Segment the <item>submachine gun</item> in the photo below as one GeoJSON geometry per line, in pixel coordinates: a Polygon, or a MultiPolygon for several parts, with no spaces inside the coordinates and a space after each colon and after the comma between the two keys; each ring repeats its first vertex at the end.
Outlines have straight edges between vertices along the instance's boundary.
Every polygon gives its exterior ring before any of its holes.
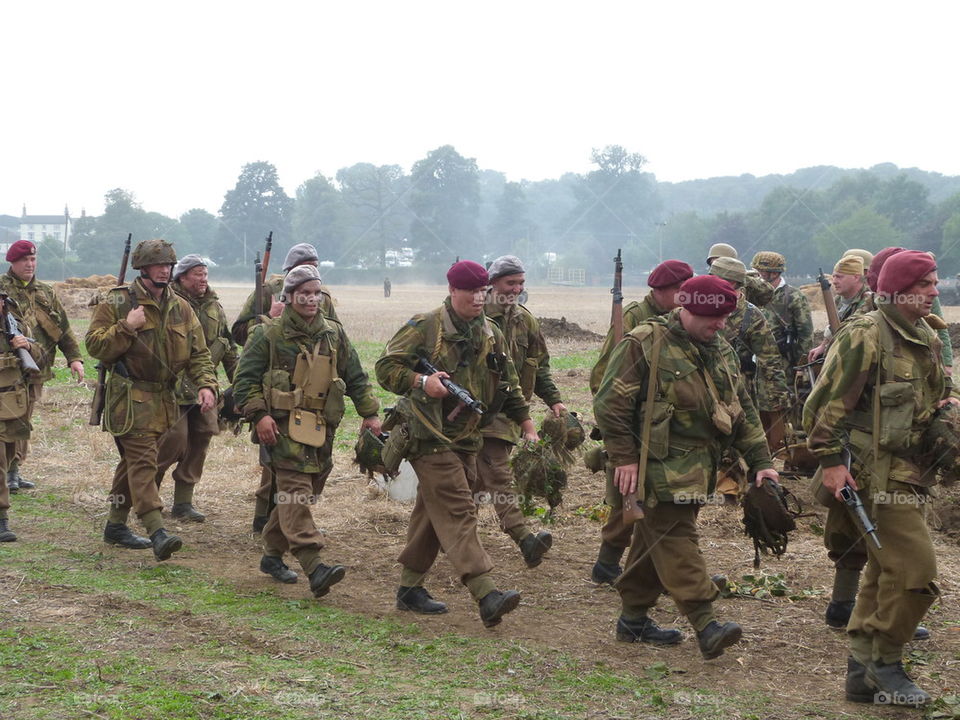
{"type": "MultiPolygon", "coordinates": [[[[467,408],[481,416],[484,414],[482,403],[474,398],[469,391],[449,378],[441,377],[440,381],[450,394],[458,400],[458,404],[447,416],[448,421],[453,422],[462,410],[467,408]]],[[[441,372],[423,357],[419,357],[415,370],[426,375],[432,375],[441,372]]]]}
{"type": "MultiPolygon", "coordinates": [[[[10,310],[9,303],[9,296],[5,293],[0,293],[0,304],[2,302],[3,332],[9,342],[16,336],[22,334],[20,330],[16,319],[10,310]]],[[[40,369],[26,348],[19,348],[15,350],[20,361],[22,369],[26,371],[39,373],[40,369]]],[[[35,341],[31,338],[26,338],[32,342],[35,341]]]]}

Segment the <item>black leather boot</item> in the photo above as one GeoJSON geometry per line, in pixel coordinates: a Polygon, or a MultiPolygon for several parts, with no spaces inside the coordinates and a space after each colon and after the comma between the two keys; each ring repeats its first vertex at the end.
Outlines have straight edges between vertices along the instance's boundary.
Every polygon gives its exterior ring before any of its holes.
{"type": "Polygon", "coordinates": [[[103,538],[106,543],[130,549],[145,549],[151,547],[152,543],[149,538],[135,534],[126,524],[122,523],[107,522],[104,529],[103,538]]]}
{"type": "Polygon", "coordinates": [[[315,597],[321,597],[327,594],[331,586],[341,581],[345,575],[345,567],[340,565],[328,566],[321,563],[309,575],[311,590],[315,597]]]}
{"type": "Polygon", "coordinates": [[[442,614],[447,612],[447,607],[444,603],[434,600],[430,594],[421,586],[408,587],[400,586],[397,591],[396,604],[397,609],[422,614],[442,614]]]}
{"type": "Polygon", "coordinates": [[[280,557],[264,555],[261,559],[260,564],[260,571],[271,576],[280,582],[289,584],[296,583],[298,575],[287,566],[280,557]]]}
{"type": "MultiPolygon", "coordinates": [[[[825,614],[826,624],[833,629],[845,629],[848,623],[855,605],[855,601],[831,601],[827,607],[825,614]]],[[[913,641],[926,640],[930,638],[930,632],[926,627],[918,626],[914,632],[913,641]]]]}
{"type": "Polygon", "coordinates": [[[0,542],[12,542],[17,540],[17,536],[9,529],[8,519],[3,517],[0,521],[0,542]]]}
{"type": "Polygon", "coordinates": [[[845,692],[846,700],[851,702],[866,703],[874,702],[875,690],[865,682],[866,667],[860,663],[850,655],[847,661],[847,672],[845,684],[845,692]]]}
{"type": "Polygon", "coordinates": [[[163,561],[169,559],[175,551],[179,551],[182,547],[182,540],[177,536],[169,534],[164,528],[160,528],[153,533],[150,537],[153,545],[154,556],[157,561],[163,561]]]}
{"type": "Polygon", "coordinates": [[[726,648],[738,642],[742,636],[742,628],[737,623],[727,622],[721,625],[718,621],[713,621],[697,634],[699,646],[704,659],[712,659],[721,656],[726,648]]]}
{"type": "Polygon", "coordinates": [[[868,664],[866,668],[866,683],[876,691],[873,703],[878,704],[919,707],[928,704],[932,699],[930,695],[916,685],[906,673],[901,660],[895,663],[885,664],[875,661],[868,664]]]}
{"type": "Polygon", "coordinates": [[[620,617],[617,622],[616,635],[618,641],[631,643],[640,642],[666,646],[675,645],[681,642],[683,638],[681,632],[675,629],[661,629],[649,616],[639,620],[630,620],[620,617]]]}
{"type": "Polygon", "coordinates": [[[519,546],[526,564],[530,568],[534,568],[541,564],[544,555],[552,547],[552,534],[546,531],[541,531],[535,534],[530,533],[520,542],[519,546]]]}
{"type": "Polygon", "coordinates": [[[35,483],[27,480],[22,477],[19,472],[19,468],[8,472],[8,487],[11,476],[19,489],[26,490],[30,490],[36,487],[35,483]]]}
{"type": "Polygon", "coordinates": [[[18,492],[20,488],[19,477],[16,473],[8,472],[6,480],[8,490],[10,494],[14,494],[18,492]]]}
{"type": "Polygon", "coordinates": [[[493,627],[500,623],[504,615],[516,609],[520,602],[520,593],[511,590],[504,592],[493,590],[483,597],[479,602],[479,611],[481,619],[485,627],[493,627]]]}
{"type": "Polygon", "coordinates": [[[177,503],[172,506],[171,513],[171,517],[191,522],[201,523],[205,521],[205,515],[196,510],[191,503],[177,503]]]}

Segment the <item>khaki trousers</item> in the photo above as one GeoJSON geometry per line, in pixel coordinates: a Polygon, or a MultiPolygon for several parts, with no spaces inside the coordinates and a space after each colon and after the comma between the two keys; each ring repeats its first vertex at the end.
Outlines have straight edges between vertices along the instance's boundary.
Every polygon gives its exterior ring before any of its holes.
{"type": "Polygon", "coordinates": [[[180,416],[176,423],[160,438],[157,463],[158,468],[157,483],[159,487],[168,468],[177,463],[172,475],[175,482],[195,485],[201,478],[208,449],[213,435],[220,434],[216,406],[202,414],[198,405],[180,406],[180,416]]]}
{"type": "Polygon", "coordinates": [[[519,503],[514,488],[514,477],[508,460],[514,444],[497,438],[484,438],[476,463],[478,479],[476,493],[487,493],[496,512],[501,529],[518,543],[530,533],[524,516],[519,507],[519,503]]]}
{"type": "Polygon", "coordinates": [[[6,518],[10,505],[9,491],[6,480],[8,467],[10,463],[16,456],[16,442],[4,442],[0,441],[0,519],[6,518]]]}
{"type": "Polygon", "coordinates": [[[625,562],[625,572],[619,584],[624,617],[636,618],[645,615],[647,610],[655,605],[660,595],[665,591],[669,592],[679,611],[690,619],[696,630],[701,630],[713,618],[712,603],[719,593],[710,578],[699,546],[696,520],[700,505],[696,504],[659,503],[653,508],[644,508],[646,517],[636,523],[629,553],[625,562]]]}
{"type": "MultiPolygon", "coordinates": [[[[28,387],[28,401],[27,422],[31,421],[34,410],[42,395],[43,388],[43,384],[30,384],[28,387]]],[[[19,465],[25,461],[29,453],[30,438],[28,437],[23,439],[15,441],[15,454],[9,460],[7,467],[11,464],[15,462],[19,465]]]]}
{"type": "Polygon", "coordinates": [[[120,460],[115,471],[110,496],[110,504],[125,511],[132,508],[139,518],[154,510],[161,510],[163,506],[156,483],[157,467],[157,454],[160,438],[159,434],[138,434],[121,436],[114,438],[120,454],[120,460]]]}
{"type": "Polygon", "coordinates": [[[398,559],[405,569],[424,575],[429,571],[441,549],[445,552],[458,573],[463,583],[469,586],[476,597],[473,588],[479,585],[469,582],[489,573],[494,566],[479,540],[474,492],[477,483],[476,458],[474,454],[446,451],[426,455],[410,461],[419,479],[416,501],[409,522],[406,545],[398,559]]]}
{"type": "Polygon", "coordinates": [[[300,562],[305,572],[310,574],[319,562],[319,552],[324,546],[322,533],[316,527],[311,509],[320,497],[330,470],[322,473],[304,473],[281,468],[275,471],[277,487],[275,498],[276,503],[262,532],[264,554],[280,557],[286,552],[291,552],[300,562]]]}

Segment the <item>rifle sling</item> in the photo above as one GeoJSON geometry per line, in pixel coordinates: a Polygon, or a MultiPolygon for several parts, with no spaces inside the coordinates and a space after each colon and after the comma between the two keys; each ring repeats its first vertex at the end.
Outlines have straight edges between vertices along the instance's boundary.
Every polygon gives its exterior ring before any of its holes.
{"type": "Polygon", "coordinates": [[[653,409],[657,388],[659,384],[658,373],[660,352],[664,330],[652,323],[652,342],[651,353],[652,357],[648,358],[648,364],[649,370],[642,428],[636,493],[639,501],[643,502],[645,491],[645,483],[646,467],[648,460],[649,442],[652,425],[653,409]]]}

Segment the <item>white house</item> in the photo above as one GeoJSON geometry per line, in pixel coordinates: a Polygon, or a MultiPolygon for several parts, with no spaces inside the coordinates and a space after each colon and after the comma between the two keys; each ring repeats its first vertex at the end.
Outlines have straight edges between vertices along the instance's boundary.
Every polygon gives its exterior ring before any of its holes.
{"type": "MultiPolygon", "coordinates": [[[[19,239],[26,240],[38,245],[45,239],[49,238],[63,244],[69,239],[72,227],[72,220],[69,215],[68,208],[64,208],[63,214],[57,215],[28,215],[24,205],[19,227],[19,239]]],[[[0,246],[0,251],[5,252],[7,248],[0,246]]]]}

